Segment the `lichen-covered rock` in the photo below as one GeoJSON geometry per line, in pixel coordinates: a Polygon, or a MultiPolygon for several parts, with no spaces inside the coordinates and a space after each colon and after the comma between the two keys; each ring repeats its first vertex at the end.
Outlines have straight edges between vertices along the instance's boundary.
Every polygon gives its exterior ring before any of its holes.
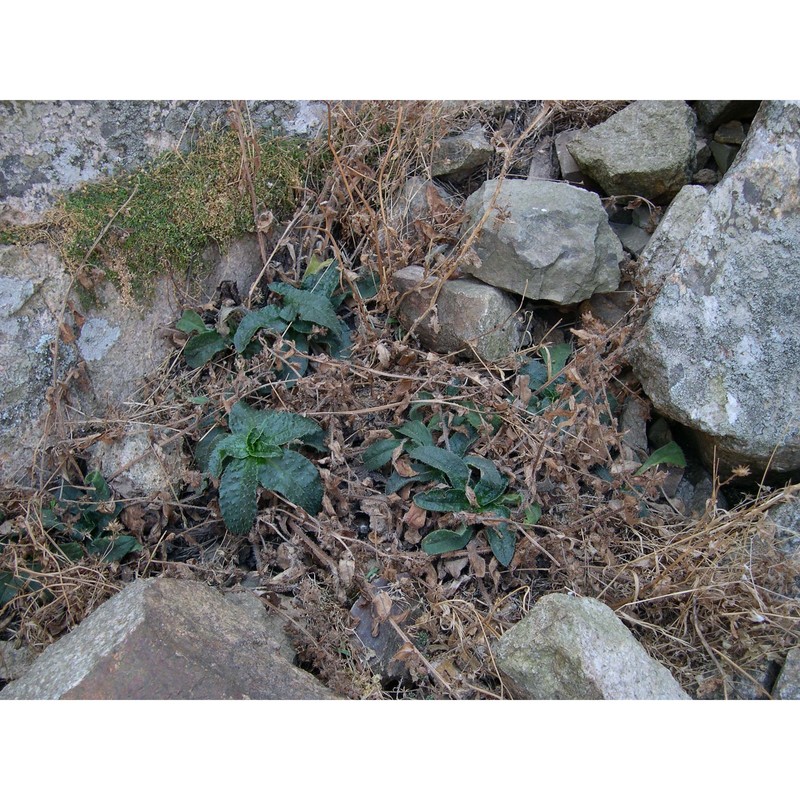
{"type": "Polygon", "coordinates": [[[708,190],[701,186],[688,185],[683,187],[671,203],[639,259],[637,270],[637,275],[642,284],[649,287],[659,287],[674,268],[676,259],[681,248],[691,232],[708,198],[708,190]]]}
{"type": "MultiPolygon", "coordinates": [[[[510,295],[494,287],[469,279],[446,281],[439,295],[434,312],[428,315],[417,325],[415,332],[422,344],[434,352],[447,353],[460,352],[464,357],[471,358],[475,356],[488,363],[493,363],[512,354],[519,347],[521,339],[521,326],[516,314],[518,304],[510,295]]],[[[413,265],[398,271],[393,276],[394,289],[401,294],[399,317],[402,325],[408,330],[426,310],[433,296],[436,283],[434,277],[426,280],[423,267],[413,265]]]]}
{"type": "Polygon", "coordinates": [[[494,655],[500,671],[517,699],[570,700],[608,699],[690,699],[667,669],[652,659],[608,606],[594,599],[552,593],[540,599],[526,617],[503,635],[494,648],[494,655]]]}
{"type": "Polygon", "coordinates": [[[47,649],[19,680],[12,682],[0,692],[0,699],[219,699],[332,699],[335,695],[310,675],[286,661],[284,644],[265,618],[264,608],[232,601],[220,592],[200,582],[159,579],[139,579],[99,607],[76,628],[47,649]]]}
{"type": "Polygon", "coordinates": [[[800,102],[771,102],[762,104],[738,159],[710,196],[677,257],[673,271],[657,295],[650,316],[631,354],[634,368],[652,402],[662,414],[694,430],[704,461],[710,465],[715,454],[724,470],[743,462],[759,472],[767,467],[784,472],[800,469],[800,344],[800,191],[796,177],[800,174],[800,102]]]}
{"type": "MultiPolygon", "coordinates": [[[[543,299],[564,305],[577,303],[597,292],[613,291],[618,287],[620,276],[619,265],[623,257],[621,244],[610,228],[607,216],[597,195],[582,189],[565,184],[534,180],[505,180],[501,186],[495,203],[474,245],[481,262],[480,266],[465,264],[464,269],[482,282],[534,299],[543,299]]],[[[464,233],[468,235],[485,213],[495,194],[498,180],[490,180],[468,198],[465,207],[467,217],[464,233]]]]}
{"type": "Polygon", "coordinates": [[[637,195],[656,202],[669,201],[690,180],[694,168],[695,150],[695,117],[690,107],[684,101],[638,101],[627,106],[602,123],[579,133],[566,145],[583,172],[596,182],[610,195],[637,195]]]}
{"type": "Polygon", "coordinates": [[[54,363],[54,351],[59,333],[60,313],[70,278],[52,251],[43,244],[26,247],[0,246],[0,481],[24,481],[33,453],[43,434],[43,416],[47,409],[46,393],[55,379],[62,381],[79,360],[75,345],[63,340],[58,341],[59,359],[54,363]]]}
{"type": "Polygon", "coordinates": [[[789,651],[786,660],[773,689],[773,697],[776,699],[787,700],[800,700],[800,647],[796,647],[789,651]]]}
{"type": "MultiPolygon", "coordinates": [[[[118,168],[132,169],[141,166],[161,152],[178,147],[188,148],[200,132],[225,121],[229,102],[210,101],[0,101],[0,221],[13,224],[28,224],[38,221],[42,211],[51,205],[57,193],[69,190],[81,183],[107,177],[118,168]]],[[[303,134],[312,132],[318,127],[324,107],[321,103],[285,101],[259,101],[249,104],[249,114],[255,125],[284,133],[303,134]]]]}

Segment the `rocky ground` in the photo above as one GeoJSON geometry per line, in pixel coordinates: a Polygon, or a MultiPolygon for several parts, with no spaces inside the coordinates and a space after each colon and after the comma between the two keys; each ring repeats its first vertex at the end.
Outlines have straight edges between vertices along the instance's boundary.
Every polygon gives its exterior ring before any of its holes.
{"type": "MultiPolygon", "coordinates": [[[[259,170],[269,156],[243,115],[230,117],[242,200],[251,231],[194,253],[196,280],[165,265],[145,300],[123,278],[137,253],[139,182],[124,184],[80,240],[77,218],[19,159],[6,165],[0,349],[4,356],[0,629],[5,697],[690,698],[797,698],[799,369],[796,161],[800,108],[792,102],[368,103],[333,105],[328,127],[310,145],[291,208],[267,207],[259,170]],[[181,654],[167,671],[164,653],[181,654]]],[[[22,118],[52,118],[49,107],[5,110],[8,141],[22,118]]],[[[66,104],[58,118],[92,110],[66,104]]],[[[158,128],[164,108],[142,115],[158,128]]],[[[200,207],[222,208],[220,193],[200,207]]]]}

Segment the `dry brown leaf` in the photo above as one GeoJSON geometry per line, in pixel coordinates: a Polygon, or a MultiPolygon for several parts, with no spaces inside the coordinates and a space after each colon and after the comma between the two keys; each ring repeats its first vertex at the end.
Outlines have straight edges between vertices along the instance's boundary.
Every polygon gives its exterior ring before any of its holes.
{"type": "Polygon", "coordinates": [[[380,591],[375,594],[372,603],[373,616],[380,622],[386,621],[391,616],[392,600],[386,591],[380,591]]]}

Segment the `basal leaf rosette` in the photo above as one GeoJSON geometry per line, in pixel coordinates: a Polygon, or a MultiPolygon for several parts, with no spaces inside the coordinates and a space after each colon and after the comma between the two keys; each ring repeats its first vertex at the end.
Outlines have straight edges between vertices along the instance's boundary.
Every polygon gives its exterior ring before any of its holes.
{"type": "Polygon", "coordinates": [[[288,448],[295,442],[301,442],[318,449],[325,449],[321,443],[324,432],[314,421],[290,412],[254,409],[240,400],[232,407],[228,421],[231,433],[216,438],[208,463],[209,472],[219,480],[219,495],[220,509],[227,528],[234,534],[247,534],[254,523],[257,511],[257,497],[259,485],[280,495],[313,515],[319,512],[322,503],[323,489],[317,468],[306,457],[288,448]]]}

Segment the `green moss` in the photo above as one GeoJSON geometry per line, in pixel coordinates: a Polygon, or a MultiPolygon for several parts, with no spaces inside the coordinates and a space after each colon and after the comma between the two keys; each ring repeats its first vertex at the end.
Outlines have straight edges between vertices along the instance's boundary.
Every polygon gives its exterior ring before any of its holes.
{"type": "MultiPolygon", "coordinates": [[[[1,242],[18,245],[45,238],[57,242],[66,265],[75,272],[86,263],[101,270],[119,289],[140,299],[150,295],[157,275],[169,270],[184,273],[191,268],[202,270],[201,253],[212,240],[224,248],[232,239],[254,229],[252,202],[243,179],[241,150],[237,136],[233,131],[216,131],[203,135],[189,154],[166,152],[140,171],[119,173],[108,180],[84,185],[61,198],[51,216],[47,230],[6,229],[0,235],[1,242]]],[[[260,210],[269,209],[279,218],[294,207],[295,192],[302,184],[306,155],[304,143],[295,138],[262,138],[257,144],[259,166],[252,178],[260,210]]]]}

